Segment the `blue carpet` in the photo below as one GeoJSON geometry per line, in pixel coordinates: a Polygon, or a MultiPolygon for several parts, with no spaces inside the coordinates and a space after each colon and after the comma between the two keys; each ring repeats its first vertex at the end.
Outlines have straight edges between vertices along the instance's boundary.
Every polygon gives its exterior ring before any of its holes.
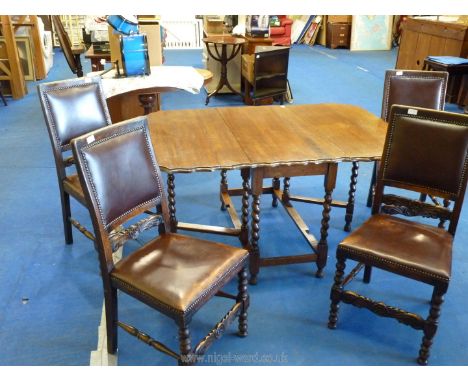
{"type": "MultiPolygon", "coordinates": [[[[29,94],[21,100],[8,99],[9,107],[0,106],[0,201],[0,249],[2,256],[0,271],[0,365],[88,365],[91,351],[96,348],[103,295],[96,254],[91,243],[74,230],[75,244],[64,246],[55,168],[49,140],[36,92],[36,83],[28,83],[29,94]]],[[[329,292],[333,279],[335,246],[347,235],[343,231],[344,209],[333,209],[329,233],[329,259],[323,280],[314,278],[315,264],[307,264],[262,268],[258,285],[250,287],[249,336],[242,339],[235,336],[235,325],[213,345],[202,365],[414,365],[421,339],[421,333],[391,320],[377,317],[367,311],[342,305],[337,329],[331,332],[326,326],[329,307],[329,292]]],[[[354,52],[316,47],[295,46],[291,49],[289,77],[295,104],[329,102],[356,104],[379,116],[385,70],[395,66],[397,51],[373,52],[354,52]]],[[[435,339],[430,360],[431,365],[468,365],[468,330],[468,309],[463,303],[468,285],[468,266],[463,249],[468,241],[468,217],[465,208],[462,212],[455,244],[452,282],[443,305],[439,331],[435,339]]],[[[219,210],[218,194],[219,172],[176,176],[177,212],[179,220],[212,224],[227,224],[229,218],[219,210]]],[[[431,292],[429,287],[376,270],[371,285],[364,285],[358,278],[353,286],[359,291],[426,316],[431,292]]],[[[309,248],[281,208],[272,208],[270,196],[262,198],[261,250],[264,257],[307,252],[309,248]]],[[[122,295],[119,309],[121,320],[133,324],[177,350],[176,328],[173,323],[142,304],[122,295]]],[[[154,351],[127,334],[119,332],[119,365],[174,365],[172,359],[154,351]]],[[[219,299],[210,302],[193,320],[193,345],[199,340],[226,311],[226,303],[219,299]]],[[[372,166],[363,162],[360,168],[353,226],[357,227],[369,217],[370,211],[365,205],[372,166]]],[[[162,109],[204,108],[205,91],[195,95],[180,91],[162,95],[162,109]]],[[[203,67],[200,51],[165,51],[166,64],[203,67]]],[[[317,177],[292,179],[292,192],[299,194],[323,196],[322,179],[317,177]]],[[[298,205],[298,209],[315,235],[319,234],[321,211],[320,206],[298,205]]],[[[343,163],[340,168],[334,199],[346,200],[351,166],[343,163]]],[[[61,52],[56,50],[54,65],[46,81],[72,77],[61,52]]],[[[220,96],[212,99],[208,107],[242,105],[238,96],[220,96]]],[[[78,219],[89,227],[90,219],[85,209],[74,202],[71,209],[78,219]]],[[[237,239],[198,234],[198,236],[238,245],[237,239]]],[[[230,186],[240,186],[239,171],[228,173],[230,186]]],[[[456,105],[447,105],[447,110],[458,111],[456,105]]],[[[125,252],[137,248],[131,242],[125,252]]],[[[86,61],[84,71],[91,71],[86,61]]]]}

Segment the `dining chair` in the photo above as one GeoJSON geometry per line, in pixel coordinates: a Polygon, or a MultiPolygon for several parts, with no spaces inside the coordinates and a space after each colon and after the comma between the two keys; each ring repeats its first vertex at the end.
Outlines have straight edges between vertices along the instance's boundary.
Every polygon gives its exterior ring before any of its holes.
{"type": "Polygon", "coordinates": [[[52,22],[61,47],[63,51],[66,60],[72,72],[78,76],[76,77],[83,77],[83,72],[80,55],[84,53],[86,49],[84,45],[78,45],[74,46],[72,45],[68,34],[64,27],[59,15],[51,15],[52,22]]]}
{"type": "MultiPolygon", "coordinates": [[[[427,364],[430,348],[437,330],[441,308],[451,277],[453,242],[466,190],[468,162],[468,119],[466,115],[398,105],[391,107],[387,132],[372,210],[372,216],[338,245],[336,255],[337,259],[334,283],[331,289],[331,304],[328,327],[333,329],[337,326],[338,310],[341,302],[367,309],[380,316],[393,318],[424,333],[417,362],[422,365],[427,364]],[[344,288],[360,271],[365,266],[364,283],[369,283],[372,267],[433,286],[433,290],[428,318],[424,319],[420,315],[376,301],[344,288]],[[452,209],[423,202],[408,196],[411,191],[417,194],[422,192],[453,201],[452,209]],[[448,230],[421,222],[421,217],[448,220],[448,230]],[[355,268],[344,278],[344,271],[348,259],[358,262],[355,268]],[[383,193],[390,186],[392,193],[383,193]],[[395,214],[401,214],[407,218],[396,217],[395,214]]],[[[399,288],[398,292],[404,296],[407,290],[399,288]]]]}
{"type": "MultiPolygon", "coordinates": [[[[381,113],[381,118],[387,121],[390,108],[393,104],[399,104],[441,110],[444,108],[448,77],[446,72],[433,72],[410,70],[387,70],[385,74],[384,90],[381,113]]],[[[345,220],[344,231],[350,232],[354,212],[355,196],[359,167],[359,162],[354,161],[352,164],[348,196],[348,201],[343,201],[335,200],[330,204],[333,207],[345,208],[345,220]]],[[[367,201],[367,205],[371,206],[377,168],[375,163],[367,201]]],[[[323,203],[323,199],[302,198],[310,203],[323,203]]],[[[284,187],[287,191],[291,187],[290,178],[284,178],[284,187]]],[[[277,189],[280,188],[280,179],[274,178],[272,187],[277,189]]],[[[276,207],[278,203],[274,196],[272,205],[276,207]]],[[[294,196],[296,201],[301,201],[301,196],[294,196]]]]}
{"type": "Polygon", "coordinates": [[[88,238],[94,240],[93,234],[85,228],[75,219],[71,217],[70,196],[87,208],[85,198],[79,182],[78,176],[74,170],[74,160],[72,155],[64,158],[64,154],[69,153],[71,149],[70,142],[73,138],[111,124],[111,120],[104,95],[100,77],[90,77],[45,83],[38,85],[38,92],[52,147],[56,168],[59,187],[65,240],[66,244],[73,244],[72,226],[74,226],[88,238]]]}
{"type": "Polygon", "coordinates": [[[104,291],[107,332],[107,352],[114,355],[117,350],[117,327],[121,328],[157,350],[175,358],[180,365],[190,365],[203,355],[215,339],[219,338],[235,317],[239,316],[238,335],[244,338],[247,334],[247,310],[249,303],[246,266],[249,254],[243,249],[170,232],[169,212],[160,172],[150,138],[146,117],[139,117],[106,127],[72,140],[73,153],[76,159],[79,177],[89,208],[96,237],[95,243],[99,256],[100,268],[104,291]],[[118,320],[118,290],[142,302],[175,321],[178,327],[180,354],[130,325],[118,320]],[[193,349],[191,345],[189,325],[195,313],[207,303],[214,295],[235,300],[232,308],[193,349]],[[115,263],[111,254],[128,239],[136,239],[142,231],[157,227],[160,235],[115,263]],[[238,292],[235,296],[220,289],[238,275],[238,292]],[[157,213],[134,223],[136,217],[151,209],[157,213]],[[115,232],[114,229],[120,225],[128,227],[115,232]]]}
{"type": "MultiPolygon", "coordinates": [[[[444,110],[448,79],[448,73],[441,71],[405,70],[387,70],[385,74],[384,86],[381,111],[381,118],[387,122],[392,104],[396,104],[440,110],[444,110]]],[[[372,202],[372,196],[375,189],[375,185],[377,172],[377,163],[374,163],[371,182],[369,188],[367,202],[367,206],[371,208],[372,202]]],[[[426,199],[422,195],[421,200],[426,199]]]]}

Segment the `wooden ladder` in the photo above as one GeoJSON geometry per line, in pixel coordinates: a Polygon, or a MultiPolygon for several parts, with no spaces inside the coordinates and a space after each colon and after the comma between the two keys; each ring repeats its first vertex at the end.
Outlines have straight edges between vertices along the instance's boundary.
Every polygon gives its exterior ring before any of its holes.
{"type": "Polygon", "coordinates": [[[16,41],[15,39],[13,25],[11,21],[11,17],[7,15],[1,15],[0,18],[1,35],[3,36],[5,43],[7,56],[6,60],[0,60],[0,80],[9,80],[11,92],[14,99],[18,99],[23,97],[28,93],[22,69],[20,64],[16,41]]]}

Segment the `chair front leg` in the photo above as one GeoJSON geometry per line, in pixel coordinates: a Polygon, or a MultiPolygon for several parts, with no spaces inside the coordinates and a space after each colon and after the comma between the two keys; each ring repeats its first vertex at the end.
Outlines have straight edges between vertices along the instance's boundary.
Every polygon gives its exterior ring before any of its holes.
{"type": "Polygon", "coordinates": [[[63,221],[65,241],[66,244],[72,244],[73,240],[72,225],[70,220],[71,216],[70,195],[64,191],[62,189],[61,191],[62,217],[63,221]]]}
{"type": "Polygon", "coordinates": [[[337,254],[336,272],[334,279],[334,284],[332,287],[330,296],[331,300],[330,312],[329,313],[328,328],[335,329],[337,324],[338,315],[339,303],[341,299],[341,294],[343,290],[343,285],[342,287],[344,271],[346,266],[345,261],[345,257],[337,254]]]}
{"type": "Polygon", "coordinates": [[[445,293],[447,288],[441,288],[435,287],[433,293],[431,301],[431,306],[430,311],[423,330],[424,334],[417,361],[421,365],[427,365],[430,352],[430,348],[433,343],[433,339],[436,333],[438,326],[438,321],[440,314],[441,306],[444,300],[443,296],[445,293]]]}
{"type": "Polygon", "coordinates": [[[180,358],[178,362],[179,366],[189,366],[194,364],[194,356],[191,351],[191,347],[190,332],[188,327],[188,323],[180,323],[179,326],[179,338],[180,354],[180,358]]]}
{"type": "Polygon", "coordinates": [[[106,324],[107,344],[107,352],[110,354],[115,354],[117,350],[118,344],[118,336],[117,332],[118,324],[118,310],[117,289],[110,286],[105,289],[105,301],[106,324]]]}
{"type": "Polygon", "coordinates": [[[247,272],[246,267],[243,267],[241,271],[239,272],[238,277],[238,291],[237,302],[242,302],[242,307],[240,311],[239,318],[238,335],[241,337],[246,337],[248,334],[247,313],[248,305],[248,301],[249,295],[248,297],[247,282],[248,284],[247,276],[247,272]]]}
{"type": "Polygon", "coordinates": [[[368,265],[365,265],[363,280],[363,282],[367,284],[370,283],[372,271],[372,266],[368,265]]]}

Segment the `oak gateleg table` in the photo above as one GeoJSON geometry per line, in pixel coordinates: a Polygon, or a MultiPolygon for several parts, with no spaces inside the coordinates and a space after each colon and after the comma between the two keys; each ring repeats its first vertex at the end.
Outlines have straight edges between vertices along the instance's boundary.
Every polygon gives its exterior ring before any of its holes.
{"type": "Polygon", "coordinates": [[[376,161],[381,157],[387,126],[385,122],[373,114],[359,107],[346,104],[310,104],[284,106],[250,106],[168,111],[159,111],[148,116],[151,136],[159,166],[164,171],[168,173],[168,200],[172,229],[215,233],[240,237],[241,244],[250,249],[250,283],[256,284],[260,266],[310,262],[317,262],[316,276],[321,278],[327,259],[328,246],[327,240],[333,189],[335,188],[338,162],[376,161]],[[175,213],[175,174],[183,173],[239,169],[243,180],[242,189],[230,190],[224,175],[221,180],[220,197],[222,205],[228,212],[235,227],[222,227],[178,222],[175,213]],[[265,193],[273,194],[274,200],[282,204],[312,249],[312,254],[267,258],[261,258],[259,249],[260,215],[260,196],[265,193]],[[324,199],[318,199],[290,196],[287,182],[281,191],[277,178],[324,174],[324,199]],[[323,204],[319,239],[314,238],[306,224],[292,205],[291,201],[323,204]],[[242,212],[240,220],[231,201],[231,195],[242,195],[242,212]],[[250,195],[252,196],[251,229],[249,241],[248,216],[250,195]],[[263,187],[263,178],[274,178],[273,187],[263,187]]]}

